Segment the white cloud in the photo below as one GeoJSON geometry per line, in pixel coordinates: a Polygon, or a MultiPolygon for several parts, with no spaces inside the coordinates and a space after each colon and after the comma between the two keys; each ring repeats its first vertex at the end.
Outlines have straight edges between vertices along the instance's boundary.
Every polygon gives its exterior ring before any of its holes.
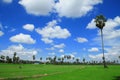
{"type": "Polygon", "coordinates": [[[4,3],[8,3],[8,4],[13,2],[13,0],[3,0],[4,3]]]}
{"type": "Polygon", "coordinates": [[[62,49],[59,50],[60,53],[64,53],[64,50],[62,49]]]}
{"type": "Polygon", "coordinates": [[[66,46],[64,45],[66,44],[62,43],[58,45],[54,45],[55,48],[64,48],[66,46]]]}
{"type": "Polygon", "coordinates": [[[93,29],[97,28],[95,23],[95,19],[92,19],[90,23],[89,22],[86,28],[89,29],[93,29]]]}
{"type": "Polygon", "coordinates": [[[46,48],[46,50],[55,50],[55,48],[53,47],[49,48],[46,48]]]}
{"type": "Polygon", "coordinates": [[[37,55],[38,51],[34,49],[28,49],[23,46],[24,45],[18,44],[20,45],[13,45],[8,47],[7,49],[3,50],[0,51],[0,55],[3,55],[8,56],[12,58],[15,51],[17,54],[17,56],[21,57],[19,58],[21,59],[28,60],[32,60],[32,56],[35,55],[37,55]]]}
{"type": "Polygon", "coordinates": [[[27,24],[23,26],[23,28],[29,31],[33,31],[35,27],[34,26],[33,24],[27,24]]]}
{"type": "Polygon", "coordinates": [[[71,18],[81,17],[85,15],[89,12],[92,11],[95,5],[102,3],[102,0],[59,0],[58,4],[57,2],[55,7],[57,12],[60,16],[70,17],[68,18],[73,17],[71,18]]]}
{"type": "Polygon", "coordinates": [[[36,42],[33,38],[32,40],[32,37],[30,35],[21,33],[20,34],[13,36],[10,38],[10,41],[20,43],[33,44],[36,42]]]}
{"type": "Polygon", "coordinates": [[[55,3],[54,0],[20,0],[19,3],[19,4],[23,6],[28,14],[32,14],[37,16],[44,15],[42,16],[49,15],[50,11],[51,13],[53,9],[55,3]]]}
{"type": "Polygon", "coordinates": [[[44,43],[48,44],[53,42],[53,40],[47,38],[43,38],[41,39],[44,43]]]}
{"type": "Polygon", "coordinates": [[[80,43],[88,42],[89,41],[85,38],[79,37],[74,40],[80,43]]]}
{"type": "MultiPolygon", "coordinates": [[[[105,56],[106,60],[110,60],[110,61],[114,60],[118,60],[118,56],[120,55],[120,46],[115,47],[117,46],[110,48],[106,49],[106,51],[105,56]]],[[[98,60],[102,60],[103,54],[101,52],[100,54],[92,55],[90,53],[89,57],[92,59],[98,60]]]]}
{"type": "Polygon", "coordinates": [[[56,26],[57,22],[58,21],[54,20],[52,21],[46,24],[48,25],[43,28],[42,29],[38,28],[37,27],[36,32],[40,34],[42,37],[42,41],[44,41],[46,43],[51,43],[54,41],[52,39],[56,38],[59,39],[65,39],[69,37],[70,36],[71,36],[70,32],[66,29],[64,28],[63,30],[60,26],[56,26]]]}
{"type": "Polygon", "coordinates": [[[4,34],[4,32],[0,31],[0,36],[3,36],[4,34]]]}
{"type": "Polygon", "coordinates": [[[90,52],[98,52],[100,50],[98,48],[94,47],[90,49],[87,50],[90,52]]]}
{"type": "Polygon", "coordinates": [[[49,55],[55,55],[55,53],[53,52],[49,53],[47,54],[49,55]]]}

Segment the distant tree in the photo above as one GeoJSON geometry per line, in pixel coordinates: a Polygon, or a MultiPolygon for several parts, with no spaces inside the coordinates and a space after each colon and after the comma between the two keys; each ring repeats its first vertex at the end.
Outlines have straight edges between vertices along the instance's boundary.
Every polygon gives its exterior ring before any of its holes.
{"type": "Polygon", "coordinates": [[[61,58],[58,58],[59,63],[61,60],[61,58]]]}
{"type": "Polygon", "coordinates": [[[5,56],[3,55],[2,54],[0,58],[4,61],[2,62],[5,62],[5,56]]]}
{"type": "Polygon", "coordinates": [[[35,59],[35,55],[33,55],[33,62],[35,59]]]}
{"type": "Polygon", "coordinates": [[[14,51],[13,58],[13,63],[16,63],[16,57],[17,53],[15,52],[14,51]]]}
{"type": "Polygon", "coordinates": [[[55,56],[54,55],[53,62],[55,65],[56,61],[57,57],[55,56]]]}
{"type": "Polygon", "coordinates": [[[9,56],[6,56],[6,62],[9,63],[9,58],[10,60],[9,56]]]}
{"type": "Polygon", "coordinates": [[[64,61],[64,57],[62,57],[61,59],[61,63],[62,65],[64,61]]]}
{"type": "Polygon", "coordinates": [[[16,63],[19,63],[20,59],[19,57],[16,57],[16,63]]]}
{"type": "Polygon", "coordinates": [[[85,65],[85,58],[83,58],[83,62],[85,65]]]}
{"type": "Polygon", "coordinates": [[[79,63],[79,59],[77,57],[76,62],[79,63]]]}
{"type": "Polygon", "coordinates": [[[40,62],[42,62],[42,57],[40,57],[40,62]]]}

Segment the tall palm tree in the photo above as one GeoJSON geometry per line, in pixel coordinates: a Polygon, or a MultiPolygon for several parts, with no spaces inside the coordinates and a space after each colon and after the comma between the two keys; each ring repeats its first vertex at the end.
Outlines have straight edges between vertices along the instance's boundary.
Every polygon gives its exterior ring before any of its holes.
{"type": "Polygon", "coordinates": [[[101,30],[101,34],[102,46],[103,56],[103,60],[104,68],[108,68],[107,67],[105,60],[104,49],[103,36],[103,30],[102,32],[104,25],[105,27],[105,22],[107,21],[105,17],[102,15],[98,15],[97,17],[96,15],[95,22],[96,22],[96,26],[101,30]]]}

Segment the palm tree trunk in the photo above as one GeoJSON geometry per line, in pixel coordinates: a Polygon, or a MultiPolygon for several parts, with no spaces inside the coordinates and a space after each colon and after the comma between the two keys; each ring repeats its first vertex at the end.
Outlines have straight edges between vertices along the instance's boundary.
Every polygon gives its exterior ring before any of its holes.
{"type": "Polygon", "coordinates": [[[103,32],[101,28],[100,31],[101,29],[101,34],[102,44],[102,48],[103,56],[103,60],[104,68],[107,68],[106,61],[105,61],[104,48],[103,36],[103,32]]]}

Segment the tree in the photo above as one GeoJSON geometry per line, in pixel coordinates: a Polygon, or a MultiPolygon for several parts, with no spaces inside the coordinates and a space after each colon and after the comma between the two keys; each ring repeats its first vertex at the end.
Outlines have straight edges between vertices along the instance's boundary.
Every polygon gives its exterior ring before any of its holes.
{"type": "Polygon", "coordinates": [[[102,45],[103,56],[103,60],[104,68],[107,68],[106,62],[105,62],[104,49],[103,36],[103,30],[102,32],[104,25],[105,27],[105,22],[107,21],[105,17],[102,15],[98,15],[98,17],[97,15],[95,19],[96,25],[101,31],[101,35],[102,45]]]}
{"type": "Polygon", "coordinates": [[[61,58],[58,58],[58,61],[61,62],[61,58]]]}
{"type": "Polygon", "coordinates": [[[54,55],[53,62],[55,65],[56,61],[57,57],[55,56],[54,55]]]}
{"type": "Polygon", "coordinates": [[[4,61],[2,62],[5,62],[5,56],[3,55],[2,54],[0,58],[4,61]]]}
{"type": "Polygon", "coordinates": [[[16,57],[17,53],[15,52],[14,51],[13,59],[13,63],[16,63],[16,57]]]}
{"type": "Polygon", "coordinates": [[[6,62],[9,63],[9,58],[10,60],[9,56],[6,56],[6,62]]]}
{"type": "Polygon", "coordinates": [[[85,58],[83,58],[83,62],[85,65],[85,58]]]}
{"type": "Polygon", "coordinates": [[[79,59],[77,57],[76,61],[78,65],[79,62],[79,59]]]}
{"type": "Polygon", "coordinates": [[[64,61],[64,57],[60,58],[62,59],[61,62],[62,65],[64,61]]]}
{"type": "Polygon", "coordinates": [[[42,57],[40,57],[40,62],[42,62],[42,57]]]}
{"type": "Polygon", "coordinates": [[[33,60],[35,60],[35,55],[33,55],[33,60]]]}
{"type": "Polygon", "coordinates": [[[16,63],[19,63],[20,59],[19,57],[16,57],[16,63]]]}

